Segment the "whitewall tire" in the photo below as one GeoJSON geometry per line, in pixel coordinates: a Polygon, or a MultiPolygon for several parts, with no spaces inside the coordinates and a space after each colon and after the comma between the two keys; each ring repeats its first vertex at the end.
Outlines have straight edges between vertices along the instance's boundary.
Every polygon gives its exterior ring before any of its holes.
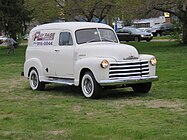
{"type": "Polygon", "coordinates": [[[39,77],[38,73],[36,69],[32,69],[30,73],[29,78],[30,87],[34,90],[43,90],[45,87],[45,83],[39,81],[39,77]]]}
{"type": "Polygon", "coordinates": [[[87,98],[92,98],[94,99],[99,98],[100,93],[99,93],[101,88],[100,86],[95,79],[92,73],[90,72],[86,72],[83,76],[81,82],[81,87],[83,95],[87,98]]]}

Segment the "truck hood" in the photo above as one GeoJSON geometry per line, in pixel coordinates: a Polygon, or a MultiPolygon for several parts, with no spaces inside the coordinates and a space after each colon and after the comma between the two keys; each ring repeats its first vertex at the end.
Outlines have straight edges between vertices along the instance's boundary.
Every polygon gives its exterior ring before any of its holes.
{"type": "Polygon", "coordinates": [[[111,58],[115,59],[117,61],[122,61],[132,59],[137,59],[139,58],[139,54],[137,50],[132,46],[124,44],[115,43],[107,42],[99,42],[97,43],[88,43],[80,45],[78,51],[78,56],[80,59],[86,57],[96,57],[111,58]]]}

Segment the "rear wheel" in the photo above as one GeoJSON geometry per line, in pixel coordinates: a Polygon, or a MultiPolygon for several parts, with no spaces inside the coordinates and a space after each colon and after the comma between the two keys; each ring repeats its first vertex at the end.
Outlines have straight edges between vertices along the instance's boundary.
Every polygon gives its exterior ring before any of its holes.
{"type": "Polygon", "coordinates": [[[148,93],[150,91],[152,84],[150,81],[149,83],[145,83],[137,84],[133,85],[132,87],[135,93],[148,93]]]}
{"type": "Polygon", "coordinates": [[[83,95],[87,98],[92,98],[94,99],[99,98],[100,93],[99,95],[99,93],[101,89],[100,85],[98,84],[93,75],[91,72],[86,72],[83,76],[81,82],[81,87],[83,95]]]}
{"type": "Polygon", "coordinates": [[[136,42],[140,42],[140,41],[139,37],[134,37],[134,41],[136,42]]]}
{"type": "Polygon", "coordinates": [[[45,83],[39,81],[39,77],[38,73],[36,69],[32,69],[30,73],[29,79],[30,87],[34,90],[43,90],[45,87],[45,83]]]}
{"type": "Polygon", "coordinates": [[[161,36],[161,33],[157,32],[156,36],[159,37],[161,36]]]}

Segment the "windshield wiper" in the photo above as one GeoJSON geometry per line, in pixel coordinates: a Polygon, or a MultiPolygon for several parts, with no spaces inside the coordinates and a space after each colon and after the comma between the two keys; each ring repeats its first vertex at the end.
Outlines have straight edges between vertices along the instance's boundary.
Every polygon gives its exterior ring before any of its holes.
{"type": "Polygon", "coordinates": [[[99,42],[101,41],[97,39],[93,39],[86,42],[87,43],[95,42],[99,42]]]}
{"type": "Polygon", "coordinates": [[[114,40],[112,40],[105,38],[101,38],[102,41],[114,42],[114,40]]]}

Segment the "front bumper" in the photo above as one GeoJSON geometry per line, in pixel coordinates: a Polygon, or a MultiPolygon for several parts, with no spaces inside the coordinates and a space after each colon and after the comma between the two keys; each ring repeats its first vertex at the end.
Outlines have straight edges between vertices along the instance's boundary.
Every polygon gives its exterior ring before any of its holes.
{"type": "Polygon", "coordinates": [[[156,81],[158,80],[158,76],[150,76],[148,77],[142,77],[124,78],[117,79],[107,80],[102,80],[98,83],[102,86],[108,86],[121,85],[134,84],[141,83],[145,83],[149,82],[156,81]]]}
{"type": "Polygon", "coordinates": [[[153,38],[153,36],[144,36],[146,37],[141,37],[141,40],[152,40],[153,38]]]}

